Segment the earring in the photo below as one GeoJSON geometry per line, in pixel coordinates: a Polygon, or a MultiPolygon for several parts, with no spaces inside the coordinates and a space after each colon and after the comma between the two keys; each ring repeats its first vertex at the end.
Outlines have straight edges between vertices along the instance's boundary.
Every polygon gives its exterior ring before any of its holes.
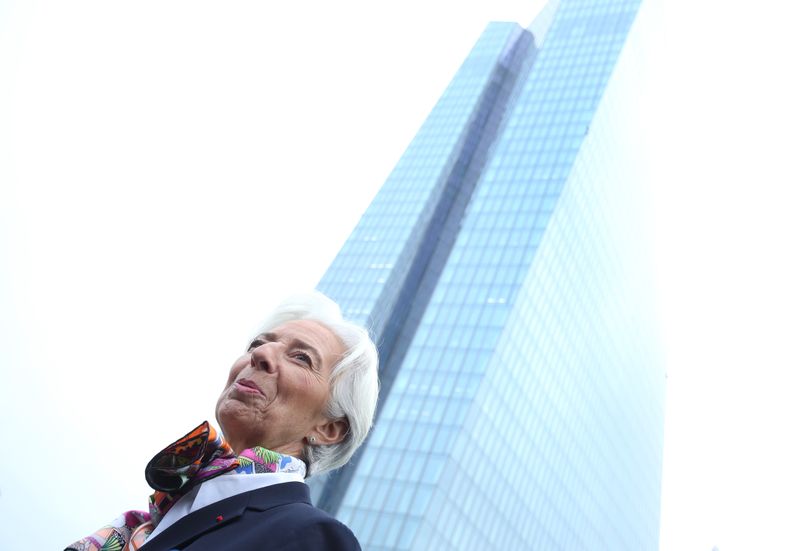
{"type": "Polygon", "coordinates": [[[308,439],[310,444],[314,444],[316,440],[314,436],[309,436],[308,439]]]}

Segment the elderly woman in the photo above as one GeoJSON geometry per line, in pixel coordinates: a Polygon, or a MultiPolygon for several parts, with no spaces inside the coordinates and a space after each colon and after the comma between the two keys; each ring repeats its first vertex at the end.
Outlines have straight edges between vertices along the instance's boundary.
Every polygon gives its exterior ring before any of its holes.
{"type": "Polygon", "coordinates": [[[338,306],[325,296],[315,292],[282,303],[267,320],[264,331],[253,339],[242,356],[234,362],[216,406],[216,417],[224,435],[220,437],[207,421],[156,455],[146,467],[146,479],[156,492],[150,497],[150,512],[130,511],[96,533],[69,546],[67,550],[215,550],[236,549],[348,550],[361,548],[348,528],[312,505],[304,479],[344,465],[365,438],[372,423],[378,394],[377,351],[365,330],[342,319],[338,306]]]}

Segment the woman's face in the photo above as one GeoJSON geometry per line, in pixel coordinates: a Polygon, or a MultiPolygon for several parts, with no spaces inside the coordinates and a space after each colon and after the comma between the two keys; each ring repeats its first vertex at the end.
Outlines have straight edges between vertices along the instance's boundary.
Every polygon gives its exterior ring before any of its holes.
{"type": "Polygon", "coordinates": [[[255,338],[246,352],[233,364],[225,387],[217,403],[216,414],[225,437],[237,452],[250,447],[260,446],[282,453],[300,457],[307,437],[314,436],[317,444],[335,443],[344,438],[348,427],[344,420],[332,421],[326,418],[324,412],[330,391],[329,380],[332,368],[345,352],[344,346],[332,331],[320,323],[312,320],[298,320],[286,323],[255,338]]]}

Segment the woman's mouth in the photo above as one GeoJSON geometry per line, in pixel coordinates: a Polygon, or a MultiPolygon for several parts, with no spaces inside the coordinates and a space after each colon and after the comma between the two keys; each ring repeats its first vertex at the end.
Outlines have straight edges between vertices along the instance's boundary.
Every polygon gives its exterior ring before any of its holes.
{"type": "Polygon", "coordinates": [[[264,392],[260,388],[255,382],[247,378],[243,378],[236,381],[235,382],[237,389],[243,392],[256,393],[265,396],[264,392]]]}

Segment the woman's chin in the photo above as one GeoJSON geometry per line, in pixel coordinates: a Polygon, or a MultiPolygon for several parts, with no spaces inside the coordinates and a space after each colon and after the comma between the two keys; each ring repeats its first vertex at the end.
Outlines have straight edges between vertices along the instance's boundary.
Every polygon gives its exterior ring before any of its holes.
{"type": "Polygon", "coordinates": [[[233,431],[237,431],[251,427],[261,419],[260,411],[263,407],[264,403],[263,396],[261,399],[261,408],[256,407],[255,401],[252,397],[226,396],[218,402],[216,413],[217,420],[225,435],[229,438],[233,435],[233,431]]]}

